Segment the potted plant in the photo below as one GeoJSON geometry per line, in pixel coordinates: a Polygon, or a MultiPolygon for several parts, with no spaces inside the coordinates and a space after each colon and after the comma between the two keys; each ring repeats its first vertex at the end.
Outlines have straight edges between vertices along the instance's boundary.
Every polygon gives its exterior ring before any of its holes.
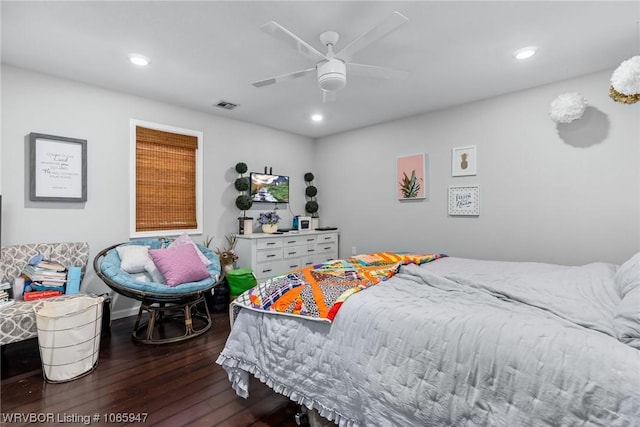
{"type": "Polygon", "coordinates": [[[243,235],[247,235],[252,234],[253,224],[253,218],[246,216],[246,211],[252,207],[252,201],[250,197],[247,193],[250,187],[249,178],[244,176],[248,169],[247,164],[240,162],[235,165],[235,170],[240,176],[235,180],[234,185],[236,189],[241,193],[235,200],[236,207],[242,211],[242,216],[238,218],[239,223],[238,228],[238,234],[243,235]]]}
{"type": "Polygon", "coordinates": [[[306,183],[305,195],[307,199],[305,206],[305,211],[311,215],[311,228],[312,230],[316,229],[319,225],[319,220],[318,213],[319,206],[316,200],[317,192],[317,188],[313,184],[314,176],[312,172],[308,172],[304,174],[305,185],[306,183]]]}
{"type": "Polygon", "coordinates": [[[279,215],[274,211],[267,212],[261,212],[258,221],[261,225],[263,233],[271,234],[276,232],[278,228],[277,224],[281,219],[279,215]]]}

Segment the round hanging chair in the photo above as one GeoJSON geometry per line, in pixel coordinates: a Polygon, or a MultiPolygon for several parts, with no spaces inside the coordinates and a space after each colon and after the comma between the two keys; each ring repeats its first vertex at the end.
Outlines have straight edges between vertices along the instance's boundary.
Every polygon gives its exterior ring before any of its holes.
{"type": "Polygon", "coordinates": [[[145,245],[152,249],[162,248],[169,242],[165,239],[143,239],[134,241],[112,245],[100,251],[94,259],[93,266],[96,273],[105,284],[118,294],[140,301],[140,306],[132,334],[132,340],[147,344],[161,344],[177,342],[196,337],[210,329],[212,322],[205,297],[206,293],[223,280],[218,256],[208,248],[197,244],[198,249],[212,262],[207,268],[211,276],[198,282],[190,282],[171,287],[164,284],[143,279],[137,275],[128,273],[120,268],[120,258],[116,248],[123,245],[145,245]]]}

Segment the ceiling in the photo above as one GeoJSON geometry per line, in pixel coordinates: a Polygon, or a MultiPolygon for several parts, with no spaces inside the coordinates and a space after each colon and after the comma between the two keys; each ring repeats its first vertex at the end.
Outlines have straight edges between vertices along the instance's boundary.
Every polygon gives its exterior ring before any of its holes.
{"type": "Polygon", "coordinates": [[[462,104],[581,75],[614,68],[624,60],[640,53],[640,2],[597,1],[494,1],[370,1],[229,1],[112,1],[4,1],[1,6],[2,63],[8,64],[165,102],[216,115],[262,125],[314,138],[462,104]],[[340,34],[336,52],[395,11],[402,13],[409,22],[355,54],[354,62],[406,70],[410,76],[397,80],[382,80],[347,75],[347,86],[338,92],[336,101],[324,103],[314,74],[258,89],[249,83],[316,65],[285,43],[260,30],[262,24],[274,20],[325,54],[326,50],[319,40],[319,34],[330,29],[340,34]],[[516,49],[531,45],[539,46],[537,56],[520,62],[511,56],[516,49]],[[148,56],[153,62],[143,69],[129,63],[127,55],[134,52],[148,56]],[[240,105],[232,111],[213,106],[222,100],[240,105]],[[315,124],[309,118],[312,113],[323,113],[324,121],[315,124]]]}

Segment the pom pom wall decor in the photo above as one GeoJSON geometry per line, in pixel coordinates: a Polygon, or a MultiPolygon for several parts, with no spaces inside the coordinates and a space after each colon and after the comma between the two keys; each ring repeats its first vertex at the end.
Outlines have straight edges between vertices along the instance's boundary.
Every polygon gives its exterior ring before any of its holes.
{"type": "Polygon", "coordinates": [[[569,123],[582,117],[588,105],[587,101],[583,96],[578,93],[565,93],[560,95],[552,101],[550,108],[549,115],[554,122],[561,123],[569,123]]]}
{"type": "Polygon", "coordinates": [[[640,101],[640,56],[635,56],[622,62],[618,68],[614,71],[610,80],[611,84],[610,91],[610,97],[618,102],[630,104],[640,101]]]}

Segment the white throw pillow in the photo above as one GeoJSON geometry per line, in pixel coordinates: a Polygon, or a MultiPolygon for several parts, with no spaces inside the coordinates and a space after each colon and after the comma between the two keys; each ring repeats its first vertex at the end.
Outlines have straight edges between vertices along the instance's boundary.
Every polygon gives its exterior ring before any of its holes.
{"type": "Polygon", "coordinates": [[[116,247],[119,256],[121,261],[120,268],[128,273],[138,273],[145,272],[145,267],[148,262],[153,262],[148,252],[150,246],[140,245],[125,245],[116,247]]]}

